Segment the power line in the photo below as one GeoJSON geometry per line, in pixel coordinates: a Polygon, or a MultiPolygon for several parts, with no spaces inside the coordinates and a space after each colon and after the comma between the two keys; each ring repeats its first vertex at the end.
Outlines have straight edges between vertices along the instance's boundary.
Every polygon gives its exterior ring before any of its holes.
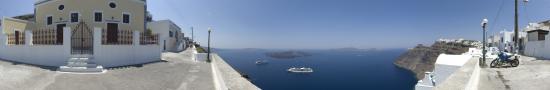
{"type": "Polygon", "coordinates": [[[498,21],[500,14],[504,5],[504,1],[506,0],[498,0],[502,2],[501,3],[498,10],[496,14],[496,16],[493,20],[494,23],[489,23],[491,24],[493,25],[490,25],[489,30],[492,30],[494,26],[495,26],[499,23],[496,21],[498,21]]]}

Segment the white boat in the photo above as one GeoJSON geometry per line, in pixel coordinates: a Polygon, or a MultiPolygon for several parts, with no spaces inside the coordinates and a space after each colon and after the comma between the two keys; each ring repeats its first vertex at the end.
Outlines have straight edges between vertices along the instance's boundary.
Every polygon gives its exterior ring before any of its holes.
{"type": "Polygon", "coordinates": [[[263,64],[268,64],[266,63],[268,62],[264,61],[259,60],[261,61],[257,61],[254,63],[258,65],[263,64]]]}
{"type": "Polygon", "coordinates": [[[267,61],[265,60],[261,60],[259,57],[256,62],[255,60],[255,64],[259,65],[262,64],[267,64],[267,61]]]}
{"type": "Polygon", "coordinates": [[[313,72],[313,69],[312,68],[308,68],[304,67],[298,68],[292,67],[294,68],[290,68],[286,71],[298,73],[309,73],[313,72]]]}

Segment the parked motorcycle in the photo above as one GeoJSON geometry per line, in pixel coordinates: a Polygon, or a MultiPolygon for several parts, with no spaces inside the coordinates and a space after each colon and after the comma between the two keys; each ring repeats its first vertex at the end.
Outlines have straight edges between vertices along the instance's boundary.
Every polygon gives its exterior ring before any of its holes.
{"type": "Polygon", "coordinates": [[[500,52],[498,55],[498,58],[494,59],[490,64],[491,69],[492,68],[501,67],[505,65],[508,65],[512,67],[517,67],[519,64],[519,56],[518,56],[514,54],[515,55],[510,55],[504,52],[500,52]],[[513,60],[512,58],[513,56],[513,60]]]}

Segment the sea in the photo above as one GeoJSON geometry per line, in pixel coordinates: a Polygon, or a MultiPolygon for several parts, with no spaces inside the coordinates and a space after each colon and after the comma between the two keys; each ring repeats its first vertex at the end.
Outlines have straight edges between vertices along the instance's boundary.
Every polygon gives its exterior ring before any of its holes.
{"type": "Polygon", "coordinates": [[[406,49],[367,50],[296,50],[311,54],[311,56],[301,57],[289,59],[278,59],[267,56],[266,53],[271,52],[278,52],[286,50],[256,49],[216,49],[215,51],[234,68],[241,73],[247,75],[252,83],[264,90],[412,90],[417,82],[412,72],[398,67],[393,64],[393,62],[398,56],[406,51],[406,49]],[[309,67],[315,71],[311,73],[291,73],[286,70],[291,67],[309,67]],[[265,60],[267,63],[258,65],[254,62],[258,60],[265,60]]]}

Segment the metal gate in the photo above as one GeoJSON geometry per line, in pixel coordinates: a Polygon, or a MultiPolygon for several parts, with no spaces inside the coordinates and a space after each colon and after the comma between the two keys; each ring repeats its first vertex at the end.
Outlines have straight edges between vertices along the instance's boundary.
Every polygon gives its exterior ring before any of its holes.
{"type": "Polygon", "coordinates": [[[93,54],[93,32],[89,28],[84,22],[79,22],[79,24],[72,30],[71,39],[71,54],[86,54],[90,55],[93,54]]]}

